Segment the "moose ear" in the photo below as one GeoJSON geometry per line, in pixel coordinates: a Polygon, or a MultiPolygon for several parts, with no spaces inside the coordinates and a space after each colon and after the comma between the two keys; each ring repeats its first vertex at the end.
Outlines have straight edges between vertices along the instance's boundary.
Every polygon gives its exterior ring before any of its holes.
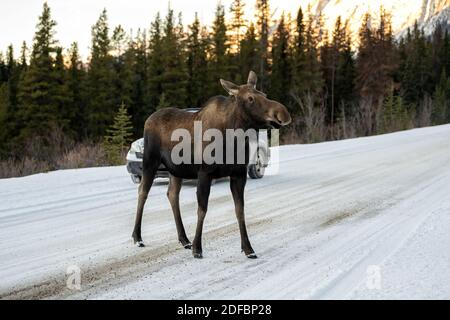
{"type": "Polygon", "coordinates": [[[232,95],[236,96],[239,92],[239,86],[229,81],[228,81],[221,79],[220,78],[220,82],[223,88],[231,95],[232,95]]]}
{"type": "Polygon", "coordinates": [[[250,71],[247,84],[251,86],[254,88],[256,88],[257,80],[257,76],[255,72],[254,71],[250,71]]]}

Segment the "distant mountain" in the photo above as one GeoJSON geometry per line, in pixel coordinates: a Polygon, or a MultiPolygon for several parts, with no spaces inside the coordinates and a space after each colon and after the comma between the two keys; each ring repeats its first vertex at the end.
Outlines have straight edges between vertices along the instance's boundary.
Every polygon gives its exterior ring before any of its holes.
{"type": "Polygon", "coordinates": [[[416,19],[420,27],[424,28],[426,34],[431,34],[438,24],[441,24],[450,30],[450,0],[311,0],[312,11],[317,13],[321,12],[324,15],[327,28],[332,29],[337,16],[341,16],[344,20],[349,19],[349,27],[352,32],[356,36],[361,25],[362,17],[369,11],[375,20],[379,15],[381,5],[392,14],[392,22],[394,31],[396,35],[403,35],[407,28],[413,26],[416,19]]]}

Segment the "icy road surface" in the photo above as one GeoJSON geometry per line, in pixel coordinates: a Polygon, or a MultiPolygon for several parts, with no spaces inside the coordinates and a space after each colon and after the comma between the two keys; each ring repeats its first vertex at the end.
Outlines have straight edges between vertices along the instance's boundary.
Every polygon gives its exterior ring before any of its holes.
{"type": "MultiPolygon", "coordinates": [[[[445,298],[450,299],[450,125],[446,125],[366,138],[310,145],[293,145],[280,148],[279,173],[257,181],[249,179],[246,191],[246,217],[250,239],[259,258],[254,260],[247,259],[240,251],[240,239],[228,182],[220,181],[213,186],[205,224],[203,245],[204,259],[198,260],[178,244],[173,216],[166,198],[167,180],[158,180],[151,191],[144,214],[143,237],[148,247],[136,248],[131,241],[137,198],[137,186],[133,185],[124,167],[59,171],[22,178],[0,180],[0,298],[137,299],[151,298],[164,299],[278,299],[445,298]],[[81,290],[67,289],[66,282],[73,283],[73,271],[78,267],[81,272],[81,290]]],[[[188,236],[193,239],[196,220],[195,184],[187,182],[181,192],[182,213],[188,236]]]]}

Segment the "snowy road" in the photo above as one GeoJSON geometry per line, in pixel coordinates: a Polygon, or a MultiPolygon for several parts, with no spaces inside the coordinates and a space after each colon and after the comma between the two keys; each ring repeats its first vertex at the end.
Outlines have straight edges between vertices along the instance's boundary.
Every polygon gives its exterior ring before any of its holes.
{"type": "MultiPolygon", "coordinates": [[[[137,191],[123,167],[59,171],[22,178],[0,180],[0,298],[137,299],[149,298],[236,299],[285,299],[450,298],[450,125],[373,137],[311,145],[297,145],[280,147],[279,174],[270,175],[259,181],[249,180],[246,191],[246,215],[250,239],[259,259],[250,260],[240,253],[240,239],[232,201],[227,181],[219,181],[213,187],[204,229],[204,259],[197,260],[177,243],[175,226],[166,196],[167,181],[158,181],[152,189],[144,212],[143,237],[148,247],[134,248],[130,237],[134,220],[137,191]],[[81,291],[66,288],[68,266],[78,266],[81,271],[81,291]]],[[[188,182],[181,191],[181,206],[186,230],[192,241],[196,220],[195,184],[188,182]]]]}

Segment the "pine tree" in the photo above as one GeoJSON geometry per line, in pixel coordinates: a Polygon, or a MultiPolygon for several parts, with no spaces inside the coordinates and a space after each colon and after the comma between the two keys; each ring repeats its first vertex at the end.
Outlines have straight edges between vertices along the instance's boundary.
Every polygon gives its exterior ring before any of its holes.
{"type": "Polygon", "coordinates": [[[52,55],[56,50],[54,35],[54,28],[57,24],[51,17],[50,7],[44,2],[42,15],[40,16],[33,42],[33,49],[31,55],[30,65],[25,74],[19,89],[19,104],[21,124],[19,141],[23,141],[33,136],[45,136],[53,127],[58,125],[61,119],[57,104],[54,99],[53,94],[53,90],[58,84],[54,77],[52,55]]]}
{"type": "Polygon", "coordinates": [[[113,51],[115,56],[119,59],[122,57],[128,45],[129,41],[126,33],[121,25],[118,25],[113,31],[113,33],[111,39],[111,47],[113,51]]]}
{"type": "Polygon", "coordinates": [[[211,51],[210,76],[210,84],[211,86],[210,95],[216,95],[220,92],[222,92],[219,81],[221,78],[226,79],[232,79],[230,72],[228,51],[229,49],[229,43],[227,35],[227,28],[225,20],[225,8],[219,3],[216,9],[215,15],[215,19],[213,23],[211,39],[212,45],[211,51]]]}
{"type": "Polygon", "coordinates": [[[22,76],[23,76],[28,67],[27,58],[28,60],[28,49],[27,45],[25,41],[23,41],[20,54],[20,58],[19,67],[21,75],[22,76]]]}
{"type": "Polygon", "coordinates": [[[200,32],[202,32],[197,13],[195,19],[191,26],[189,27],[190,31],[187,41],[187,47],[188,55],[187,60],[188,82],[187,89],[189,106],[196,107],[200,107],[207,98],[205,95],[208,89],[208,79],[205,75],[207,74],[207,43],[200,32]]]}
{"type": "Polygon", "coordinates": [[[444,42],[442,50],[442,63],[444,69],[445,67],[446,74],[450,76],[450,37],[449,32],[446,28],[444,36],[444,42]]]}
{"type": "Polygon", "coordinates": [[[307,66],[306,55],[306,34],[304,18],[303,12],[301,7],[300,7],[297,14],[295,29],[295,36],[292,51],[292,76],[291,93],[296,93],[302,95],[305,93],[307,86],[308,88],[306,70],[307,66]]]}
{"type": "Polygon", "coordinates": [[[378,134],[386,133],[400,130],[404,130],[408,128],[408,113],[401,96],[395,94],[393,86],[391,89],[389,89],[384,100],[381,113],[378,114],[382,117],[379,120],[378,130],[378,134]]]}
{"type": "Polygon", "coordinates": [[[344,105],[346,111],[351,112],[352,110],[352,106],[355,100],[355,89],[356,69],[356,65],[355,56],[351,44],[352,42],[351,37],[348,33],[347,35],[339,56],[339,63],[338,61],[336,80],[335,84],[336,100],[340,106],[344,105]]]}
{"type": "Polygon", "coordinates": [[[269,85],[268,81],[269,69],[269,43],[270,21],[270,15],[269,0],[256,0],[257,20],[257,25],[259,41],[258,60],[259,58],[258,79],[258,87],[263,91],[268,89],[269,85]]]}
{"type": "Polygon", "coordinates": [[[134,133],[136,137],[142,136],[143,129],[146,118],[151,114],[151,109],[148,88],[149,90],[148,71],[147,73],[149,63],[146,32],[138,30],[137,35],[134,41],[132,50],[133,54],[133,58],[131,86],[131,104],[129,108],[133,123],[134,133]]]}
{"type": "Polygon", "coordinates": [[[113,78],[114,86],[114,91],[116,94],[114,100],[114,105],[118,105],[124,102],[129,108],[132,104],[132,97],[135,57],[135,44],[133,40],[129,38],[121,26],[120,25],[114,29],[112,38],[111,39],[111,43],[113,55],[114,79],[113,78]]]}
{"type": "Polygon", "coordinates": [[[289,89],[291,82],[291,66],[289,52],[289,32],[288,27],[285,22],[285,15],[283,13],[278,24],[278,26],[273,39],[272,50],[272,72],[270,76],[270,82],[271,84],[269,93],[272,98],[286,105],[287,105],[289,101],[286,93],[289,89]]]}
{"type": "Polygon", "coordinates": [[[73,130],[71,127],[71,123],[73,119],[72,109],[69,107],[72,103],[67,84],[68,77],[63,58],[62,49],[61,47],[56,47],[56,56],[53,69],[53,78],[55,83],[51,90],[51,94],[53,98],[55,105],[57,111],[59,116],[59,123],[58,125],[63,131],[72,135],[74,134],[73,130]]]}
{"type": "Polygon", "coordinates": [[[7,81],[8,80],[7,73],[7,69],[6,64],[4,60],[3,54],[0,50],[0,84],[7,81]]]}
{"type": "Polygon", "coordinates": [[[163,71],[159,79],[161,83],[162,94],[164,94],[168,105],[175,107],[184,107],[186,102],[187,95],[186,91],[187,81],[187,75],[185,61],[185,55],[183,39],[184,33],[181,21],[181,15],[179,15],[179,21],[177,25],[176,23],[173,10],[169,8],[164,24],[164,36],[162,39],[162,57],[163,71]]]}
{"type": "MultiPolygon", "coordinates": [[[[244,15],[245,2],[242,0],[233,0],[231,5],[230,10],[232,17],[230,25],[231,29],[233,32],[231,41],[232,43],[232,50],[236,53],[238,57],[240,56],[241,47],[241,41],[243,28],[246,26],[246,23],[244,15]]],[[[239,63],[239,58],[238,60],[239,63]]]]}
{"type": "Polygon", "coordinates": [[[418,102],[422,100],[426,94],[431,95],[434,88],[432,86],[432,67],[430,49],[423,31],[419,29],[417,21],[413,29],[412,34],[406,41],[406,58],[401,76],[402,95],[408,105],[415,105],[416,107],[415,112],[420,113],[418,109],[420,104],[418,102]]]}
{"type": "Polygon", "coordinates": [[[88,109],[86,114],[88,122],[88,132],[91,137],[99,137],[104,134],[108,126],[112,123],[113,117],[113,111],[115,108],[115,93],[112,89],[114,86],[114,75],[113,59],[110,53],[111,45],[110,40],[107,13],[104,9],[97,22],[92,28],[92,34],[91,57],[88,74],[88,109]]]}
{"type": "MultiPolygon", "coordinates": [[[[14,58],[14,53],[12,45],[10,45],[7,51],[6,72],[6,76],[8,81],[7,85],[8,89],[8,119],[12,120],[17,111],[18,103],[18,88],[20,79],[22,75],[22,66],[17,63],[14,58]]],[[[9,123],[8,126],[12,126],[9,123]]]]}
{"type": "Polygon", "coordinates": [[[70,103],[66,108],[69,115],[68,117],[71,129],[75,132],[78,138],[87,137],[86,122],[86,89],[85,85],[86,77],[86,73],[83,68],[79,53],[78,45],[75,41],[71,46],[69,53],[70,64],[68,69],[67,84],[68,96],[70,103]]]}
{"type": "Polygon", "coordinates": [[[25,41],[22,47],[21,59],[17,62],[14,58],[13,46],[9,46],[6,53],[6,59],[0,59],[0,87],[2,87],[2,97],[0,97],[1,103],[2,123],[0,123],[2,133],[0,133],[2,141],[0,148],[0,154],[6,155],[11,150],[12,151],[15,140],[14,138],[17,137],[22,126],[21,114],[19,112],[19,103],[18,98],[20,85],[23,80],[27,65],[24,48],[26,49],[25,41]]]}
{"type": "Polygon", "coordinates": [[[450,97],[448,94],[450,87],[450,81],[446,75],[445,69],[443,69],[441,75],[439,82],[436,86],[435,90],[433,94],[433,101],[432,124],[443,124],[450,119],[448,112],[450,111],[450,97]]]}
{"type": "Polygon", "coordinates": [[[7,139],[8,135],[7,120],[9,104],[9,100],[7,86],[7,82],[2,81],[0,84],[0,159],[5,158],[7,139]]]}
{"type": "Polygon", "coordinates": [[[251,70],[257,72],[259,67],[258,50],[259,45],[256,34],[255,26],[252,21],[249,27],[241,42],[241,60],[239,66],[239,70],[241,77],[245,82],[245,80],[251,70]]]}
{"type": "Polygon", "coordinates": [[[150,111],[152,112],[156,110],[159,103],[162,92],[161,80],[160,80],[164,70],[163,59],[162,27],[162,21],[158,12],[155,19],[152,23],[150,30],[149,52],[148,75],[148,82],[149,80],[148,88],[150,111]]]}
{"type": "Polygon", "coordinates": [[[379,108],[382,104],[386,94],[394,85],[394,75],[397,65],[395,54],[395,49],[390,16],[383,8],[381,8],[378,28],[372,25],[372,20],[369,13],[366,14],[361,27],[359,35],[359,51],[357,59],[357,65],[356,88],[361,99],[367,104],[371,106],[371,117],[372,119],[370,128],[366,128],[366,134],[370,134],[375,131],[377,122],[376,116],[379,112],[379,108]]]}
{"type": "Polygon", "coordinates": [[[128,114],[127,109],[124,103],[122,103],[119,108],[114,118],[114,122],[107,131],[107,134],[104,138],[104,147],[106,155],[108,160],[111,165],[119,165],[123,164],[124,160],[124,153],[126,149],[129,145],[132,132],[131,116],[128,114]]]}
{"type": "Polygon", "coordinates": [[[331,125],[332,128],[338,117],[342,117],[343,111],[341,109],[343,106],[347,114],[344,116],[349,115],[351,103],[353,99],[355,76],[355,64],[351,47],[351,39],[347,32],[347,22],[343,24],[339,16],[336,21],[332,36],[331,42],[326,42],[322,47],[321,59],[324,77],[325,91],[327,94],[327,120],[331,125]]]}
{"type": "Polygon", "coordinates": [[[312,95],[313,97],[317,97],[321,93],[323,85],[323,77],[319,59],[319,44],[321,40],[322,32],[319,18],[316,18],[312,12],[310,7],[308,7],[307,15],[308,17],[306,23],[305,50],[306,62],[304,78],[305,76],[305,92],[312,95]]]}
{"type": "Polygon", "coordinates": [[[445,46],[445,42],[443,26],[439,23],[431,35],[431,48],[431,55],[433,70],[433,83],[436,84],[439,82],[442,71],[444,67],[444,62],[446,58],[443,53],[445,46]]]}

